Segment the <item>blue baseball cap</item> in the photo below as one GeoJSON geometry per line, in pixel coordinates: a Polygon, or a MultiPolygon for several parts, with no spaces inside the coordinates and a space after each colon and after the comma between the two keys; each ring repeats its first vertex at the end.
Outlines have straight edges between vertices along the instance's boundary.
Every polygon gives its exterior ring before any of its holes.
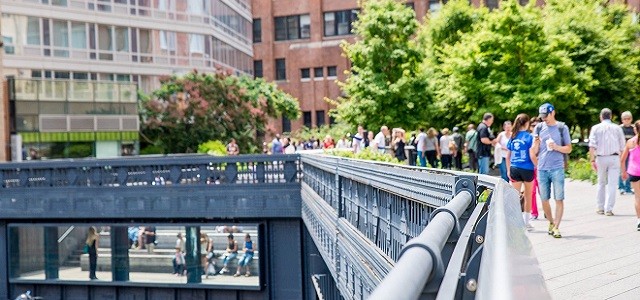
{"type": "Polygon", "coordinates": [[[553,105],[549,103],[545,103],[539,107],[539,117],[543,118],[547,117],[547,115],[551,114],[555,109],[553,105]]]}

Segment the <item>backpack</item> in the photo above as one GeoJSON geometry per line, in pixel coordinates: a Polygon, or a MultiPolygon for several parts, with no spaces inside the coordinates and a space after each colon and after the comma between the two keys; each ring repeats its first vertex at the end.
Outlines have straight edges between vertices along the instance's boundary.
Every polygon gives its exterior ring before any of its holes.
{"type": "MultiPolygon", "coordinates": [[[[558,125],[558,128],[561,140],[560,143],[561,146],[565,146],[564,141],[564,130],[566,126],[567,125],[563,122],[557,121],[558,125]]],[[[568,154],[562,153],[563,154],[564,166],[565,170],[567,170],[569,165],[568,166],[568,161],[569,159],[568,154]]],[[[536,127],[536,131],[535,132],[538,137],[541,130],[542,125],[538,126],[540,127],[536,127]]],[[[544,123],[539,123],[542,124],[544,123]]]]}

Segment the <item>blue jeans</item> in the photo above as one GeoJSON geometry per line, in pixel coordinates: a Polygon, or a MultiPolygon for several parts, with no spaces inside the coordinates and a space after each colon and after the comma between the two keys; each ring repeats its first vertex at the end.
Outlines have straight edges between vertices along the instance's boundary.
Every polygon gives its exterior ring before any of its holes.
{"type": "Polygon", "coordinates": [[[419,162],[419,166],[424,167],[426,167],[426,158],[423,151],[417,151],[417,154],[419,162]]]}
{"type": "Polygon", "coordinates": [[[250,252],[246,252],[243,257],[239,260],[238,265],[242,267],[246,266],[252,261],[254,254],[255,253],[250,252]]]}
{"type": "MultiPolygon", "coordinates": [[[[627,178],[627,180],[622,180],[622,177],[619,177],[618,188],[621,192],[632,193],[630,178],[627,178]]],[[[628,156],[627,159],[625,163],[625,168],[628,167],[628,156]]]]}
{"type": "Polygon", "coordinates": [[[564,168],[558,168],[560,169],[546,170],[538,170],[538,180],[541,199],[543,201],[548,201],[551,197],[551,187],[553,184],[553,192],[555,200],[564,200],[564,189],[565,179],[564,168]]]}
{"type": "Polygon", "coordinates": [[[223,266],[226,267],[229,261],[230,261],[236,258],[237,257],[237,253],[226,253],[223,259],[223,266]]]}
{"type": "Polygon", "coordinates": [[[489,172],[489,157],[478,157],[478,162],[479,174],[488,174],[489,172]]]}
{"type": "Polygon", "coordinates": [[[506,162],[506,158],[503,158],[502,163],[499,164],[499,166],[501,178],[507,182],[510,182],[509,178],[508,178],[506,162]]]}

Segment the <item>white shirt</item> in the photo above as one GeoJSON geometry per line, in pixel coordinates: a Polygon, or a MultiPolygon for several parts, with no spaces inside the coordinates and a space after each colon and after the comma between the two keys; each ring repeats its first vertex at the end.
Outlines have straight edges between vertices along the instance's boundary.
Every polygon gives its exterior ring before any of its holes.
{"type": "Polygon", "coordinates": [[[340,139],[337,143],[336,149],[337,148],[341,149],[348,148],[349,148],[348,142],[344,139],[340,139]]]}
{"type": "Polygon", "coordinates": [[[352,143],[354,153],[357,153],[364,149],[364,141],[363,137],[361,133],[357,133],[354,137],[352,143]]]}
{"type": "Polygon", "coordinates": [[[427,137],[426,133],[422,132],[420,133],[419,133],[416,139],[417,141],[417,147],[416,145],[417,151],[426,151],[426,143],[427,137]]]}
{"type": "Polygon", "coordinates": [[[375,136],[374,141],[376,145],[377,149],[384,149],[385,145],[385,137],[383,133],[381,132],[380,132],[375,136]]]}
{"type": "Polygon", "coordinates": [[[440,153],[443,155],[450,155],[452,154],[449,147],[449,143],[453,140],[451,136],[449,135],[443,135],[440,139],[440,153]]]}
{"type": "Polygon", "coordinates": [[[285,148],[284,151],[285,154],[294,154],[296,151],[295,145],[291,144],[285,148]]]}
{"type": "Polygon", "coordinates": [[[625,146],[625,139],[623,131],[621,127],[613,123],[609,120],[605,120],[600,123],[592,127],[589,137],[589,148],[595,148],[596,156],[608,156],[616,154],[621,155],[625,146]]]}

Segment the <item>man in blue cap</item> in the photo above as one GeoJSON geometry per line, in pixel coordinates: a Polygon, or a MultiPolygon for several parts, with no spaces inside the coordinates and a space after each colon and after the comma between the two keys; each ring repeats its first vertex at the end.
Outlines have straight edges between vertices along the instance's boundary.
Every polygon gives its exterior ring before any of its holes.
{"type": "Polygon", "coordinates": [[[555,238],[562,238],[559,230],[564,208],[564,186],[565,156],[571,152],[572,148],[570,134],[566,125],[562,122],[556,121],[556,111],[553,105],[549,103],[545,103],[539,107],[539,115],[543,122],[538,124],[533,131],[534,138],[533,152],[537,153],[538,161],[537,169],[538,171],[538,179],[542,203],[545,215],[550,223],[548,233],[555,238]],[[549,201],[551,197],[551,190],[552,186],[556,205],[556,214],[554,219],[549,201]]]}

